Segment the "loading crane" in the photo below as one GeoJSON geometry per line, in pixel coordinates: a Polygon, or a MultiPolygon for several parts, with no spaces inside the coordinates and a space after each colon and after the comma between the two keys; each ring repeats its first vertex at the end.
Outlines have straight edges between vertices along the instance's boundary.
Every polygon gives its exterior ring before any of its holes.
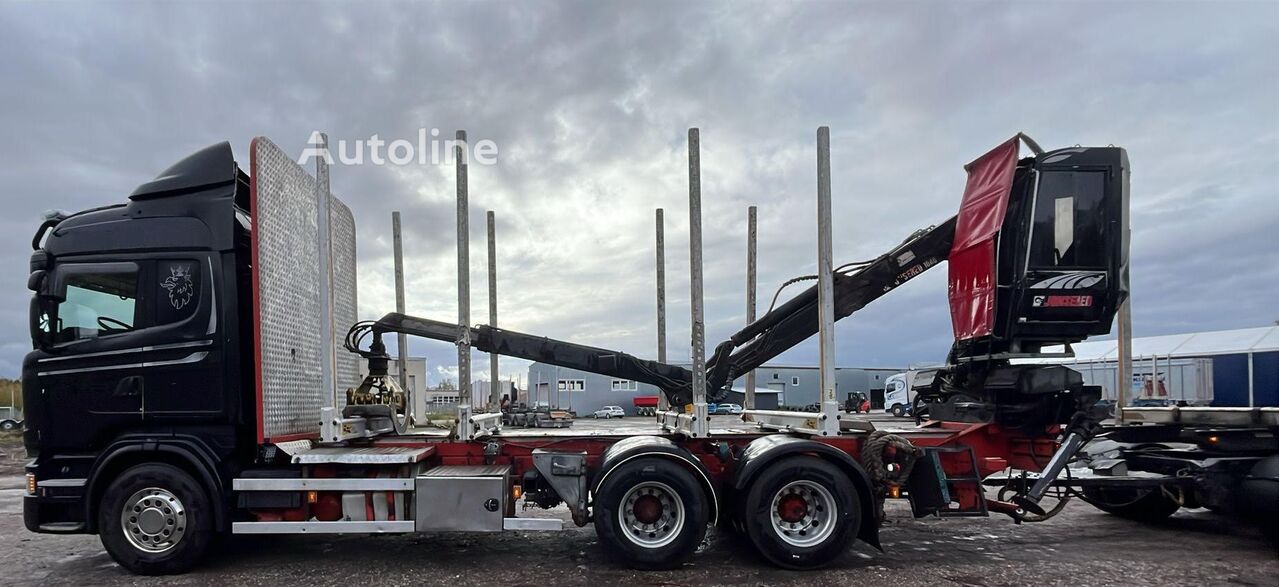
{"type": "MultiPolygon", "coordinates": [[[[1116,147],[1063,149],[1046,154],[1031,138],[1020,133],[968,165],[971,179],[959,214],[936,225],[916,231],[891,250],[872,260],[845,264],[834,271],[835,320],[843,319],[944,261],[951,260],[950,297],[956,337],[946,368],[939,371],[933,387],[923,397],[937,417],[960,421],[994,421],[1021,427],[1044,426],[1071,414],[1083,382],[1063,367],[1012,365],[1010,359],[1042,356],[1039,349],[1048,345],[1069,345],[1090,335],[1107,333],[1117,309],[1127,295],[1127,159],[1124,150],[1116,147]],[[1019,161],[1016,155],[1022,142],[1035,154],[1019,161]],[[1055,401],[1063,390],[1073,393],[1069,401],[1055,401]]],[[[627,353],[482,325],[470,328],[470,339],[477,350],[651,384],[659,388],[673,407],[682,408],[692,402],[692,372],[686,367],[639,358],[627,353]]],[[[732,381],[817,333],[818,293],[815,285],[774,308],[715,347],[707,362],[707,399],[724,401],[732,381]]],[[[372,352],[360,350],[359,344],[370,332],[377,341],[384,333],[402,333],[450,343],[458,338],[457,324],[391,312],[378,320],[354,325],[347,337],[347,349],[375,360],[385,353],[379,341],[372,352]]]]}

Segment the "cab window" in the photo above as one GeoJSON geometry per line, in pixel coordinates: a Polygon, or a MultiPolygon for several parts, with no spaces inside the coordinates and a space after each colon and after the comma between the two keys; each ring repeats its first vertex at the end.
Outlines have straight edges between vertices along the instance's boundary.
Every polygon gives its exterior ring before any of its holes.
{"type": "Polygon", "coordinates": [[[51,331],[53,343],[61,343],[133,331],[138,314],[138,270],[134,268],[123,271],[73,273],[67,277],[64,300],[58,304],[54,323],[43,326],[51,331]]]}
{"type": "Polygon", "coordinates": [[[1045,171],[1042,176],[1036,198],[1029,255],[1030,268],[1084,268],[1105,266],[1104,214],[1105,173],[1098,171],[1045,171]]]}
{"type": "Polygon", "coordinates": [[[193,259],[163,260],[156,263],[156,300],[154,314],[154,323],[160,325],[181,322],[193,316],[198,307],[201,290],[201,273],[199,263],[193,259]]]}

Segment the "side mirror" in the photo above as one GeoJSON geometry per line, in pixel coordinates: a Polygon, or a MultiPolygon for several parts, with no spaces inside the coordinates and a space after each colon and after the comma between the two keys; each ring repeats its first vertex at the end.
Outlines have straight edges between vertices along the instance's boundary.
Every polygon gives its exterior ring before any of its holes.
{"type": "Polygon", "coordinates": [[[47,278],[47,272],[43,270],[37,270],[30,273],[27,283],[28,290],[38,293],[40,292],[47,278]]]}

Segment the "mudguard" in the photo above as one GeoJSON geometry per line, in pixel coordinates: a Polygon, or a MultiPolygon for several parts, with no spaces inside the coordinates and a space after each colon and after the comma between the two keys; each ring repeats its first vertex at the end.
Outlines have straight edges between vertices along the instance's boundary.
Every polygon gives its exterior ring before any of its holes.
{"type": "MultiPolygon", "coordinates": [[[[103,451],[103,456],[99,458],[90,472],[87,480],[84,506],[86,526],[90,532],[96,532],[98,498],[114,476],[103,472],[119,473],[116,464],[144,453],[159,453],[186,463],[188,471],[195,473],[196,478],[207,491],[214,510],[214,528],[222,529],[228,527],[223,488],[227,486],[218,470],[213,453],[202,441],[195,437],[182,435],[175,436],[135,435],[120,438],[103,451]]],[[[147,462],[166,462],[153,456],[139,460],[147,462]]]]}

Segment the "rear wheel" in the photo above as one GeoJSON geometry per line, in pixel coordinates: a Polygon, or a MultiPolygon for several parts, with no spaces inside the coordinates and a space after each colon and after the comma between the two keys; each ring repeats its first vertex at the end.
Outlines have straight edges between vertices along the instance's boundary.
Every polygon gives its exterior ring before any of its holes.
{"type": "Polygon", "coordinates": [[[98,513],[98,526],[101,540],[106,550],[115,561],[132,572],[145,575],[177,574],[187,571],[198,562],[208,548],[213,535],[210,501],[201,487],[189,474],[173,466],[161,464],[147,464],[128,469],[112,482],[102,497],[98,513]]]}
{"type": "Polygon", "coordinates": [[[635,569],[648,570],[670,569],[680,566],[692,556],[705,535],[708,518],[707,497],[700,484],[688,470],[669,460],[651,457],[638,459],[621,465],[609,473],[596,494],[594,511],[595,527],[602,544],[613,557],[635,569]]]}
{"type": "Polygon", "coordinates": [[[846,551],[861,524],[861,512],[855,487],[844,473],[833,465],[816,457],[800,456],[785,459],[767,469],[750,485],[739,516],[748,537],[760,554],[777,566],[800,570],[819,568],[828,564],[846,551]]]}
{"type": "Polygon", "coordinates": [[[1159,522],[1169,517],[1181,507],[1179,502],[1167,494],[1160,488],[1125,488],[1085,487],[1082,492],[1087,501],[1095,507],[1110,514],[1145,523],[1159,522]]]}

